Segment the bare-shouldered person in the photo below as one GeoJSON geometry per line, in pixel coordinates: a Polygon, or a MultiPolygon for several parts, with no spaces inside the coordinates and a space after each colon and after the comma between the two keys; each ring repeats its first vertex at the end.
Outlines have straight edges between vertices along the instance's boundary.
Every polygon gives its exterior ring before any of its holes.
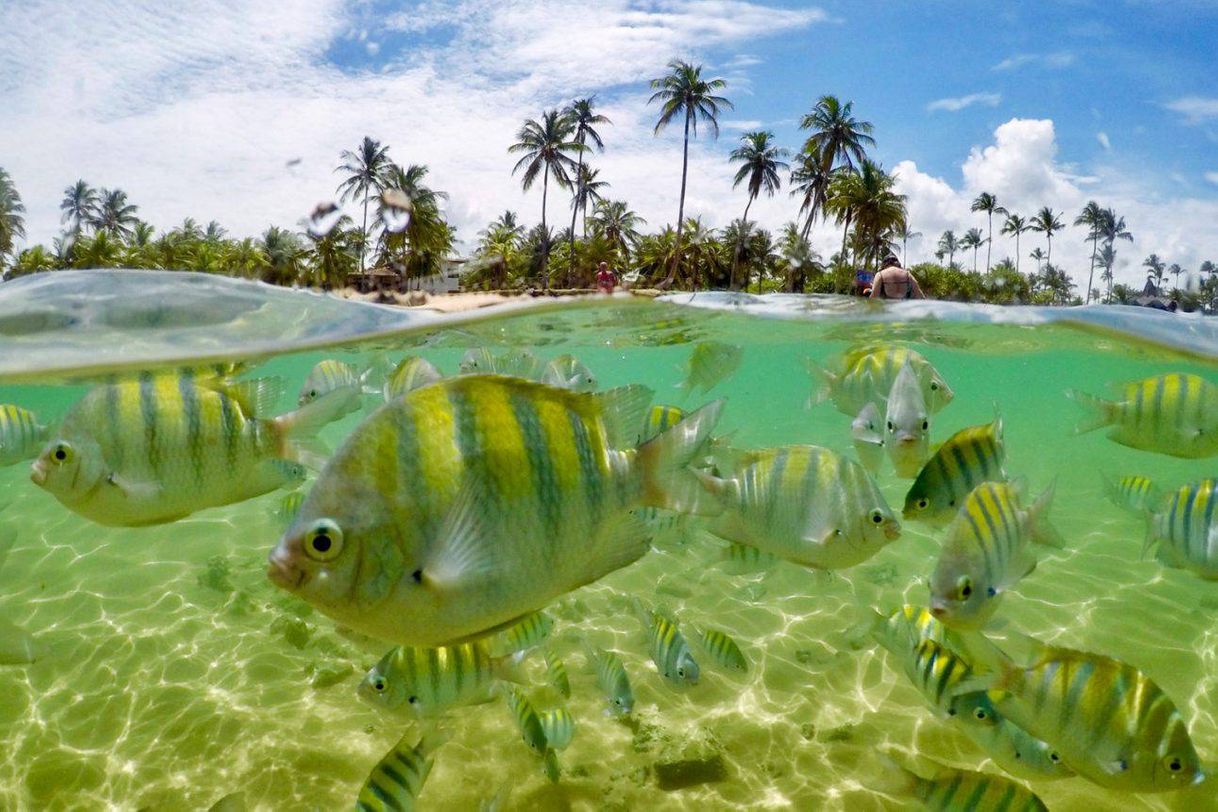
{"type": "Polygon", "coordinates": [[[892,254],[888,254],[883,260],[881,268],[872,281],[872,286],[870,298],[897,299],[925,298],[924,294],[920,288],[916,279],[910,272],[900,266],[898,258],[892,254]]]}

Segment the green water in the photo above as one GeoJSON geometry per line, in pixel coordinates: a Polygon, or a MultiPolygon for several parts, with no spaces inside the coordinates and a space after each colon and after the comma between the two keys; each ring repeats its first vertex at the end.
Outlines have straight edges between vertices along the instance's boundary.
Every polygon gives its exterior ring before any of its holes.
{"type": "MultiPolygon", "coordinates": [[[[360,677],[387,647],[346,638],[326,618],[267,582],[264,562],[280,531],[275,493],[168,525],[143,529],[107,529],[80,519],[29,482],[27,465],[0,469],[0,526],[16,538],[0,573],[0,615],[36,635],[45,655],[33,664],[0,668],[0,809],[204,809],[228,793],[242,791],[252,809],[348,809],[369,771],[409,725],[362,704],[354,691],[360,677]],[[317,668],[348,674],[334,685],[314,686],[317,668]]],[[[682,541],[669,535],[643,560],[557,602],[554,645],[570,671],[578,730],[563,758],[564,780],[550,785],[499,703],[464,708],[449,719],[454,738],[440,750],[419,804],[424,808],[472,809],[510,785],[507,809],[697,809],[734,807],[861,810],[906,808],[873,790],[868,756],[880,746],[970,769],[996,769],[968,739],[936,718],[882,650],[858,644],[857,626],[867,610],[924,602],[940,534],[907,522],[901,539],[856,568],[826,577],[781,562],[765,573],[734,574],[720,564],[721,545],[692,524],[682,541]],[[699,685],[676,691],[655,673],[627,603],[632,595],[663,604],[687,622],[712,625],[733,635],[753,662],[747,677],[726,676],[704,663],[699,685]],[[583,639],[622,653],[638,701],[632,725],[609,718],[581,653],[583,639]],[[713,753],[723,758],[724,780],[669,791],[658,786],[653,765],[713,753]]],[[[1139,472],[1169,485],[1215,474],[1213,462],[1179,460],[1116,446],[1099,433],[1071,436],[1079,411],[1062,393],[1072,387],[1102,394],[1110,383],[1167,372],[1196,372],[1218,382],[1218,370],[1185,356],[1061,326],[780,322],[662,305],[606,306],[512,316],[417,337],[402,345],[274,358],[257,371],[294,382],[283,411],[311,366],[325,356],[358,363],[378,353],[422,355],[449,374],[469,346],[527,346],[543,358],[573,352],[590,367],[603,387],[642,382],[656,389],[656,401],[689,406],[676,387],[693,342],[713,338],[744,346],[743,366],[709,395],[728,400],[720,430],[742,447],[812,442],[849,453],[849,419],[826,404],[805,408],[811,386],[802,359],[825,361],[860,340],[901,339],[931,360],[957,393],[933,426],[934,439],[1003,414],[1010,474],[1026,477],[1034,492],[1057,480],[1053,519],[1070,547],[1047,555],[998,612],[1016,629],[1056,643],[1103,653],[1141,666],[1174,699],[1211,774],[1218,763],[1218,586],[1140,558],[1142,525],[1104,500],[1100,476],[1139,472]]],[[[1054,810],[1218,810],[1214,781],[1183,793],[1127,796],[1075,778],[1032,786],[1054,810]]],[[[0,398],[57,419],[87,390],[82,387],[0,386],[0,398]]],[[[898,512],[909,483],[884,470],[878,482],[898,512]]],[[[358,414],[322,432],[333,447],[358,424],[358,414]]]]}

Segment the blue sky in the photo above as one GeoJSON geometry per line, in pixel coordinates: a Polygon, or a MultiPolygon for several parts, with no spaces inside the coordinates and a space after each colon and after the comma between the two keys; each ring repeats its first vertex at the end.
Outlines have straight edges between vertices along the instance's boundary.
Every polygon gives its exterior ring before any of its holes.
{"type": "MultiPolygon", "coordinates": [[[[928,235],[910,247],[916,257],[929,255],[940,231],[983,225],[967,204],[981,190],[1026,214],[1050,204],[1070,221],[1088,198],[1124,213],[1138,241],[1122,248],[1118,277],[1139,280],[1141,258],[1152,251],[1188,267],[1218,256],[1218,74],[1211,55],[1218,33],[1217,2],[1051,2],[996,4],[952,2],[825,2],[813,4],[757,0],[607,0],[579,5],[557,0],[471,0],[417,3],[316,0],[181,2],[151,14],[139,0],[99,0],[87,21],[69,3],[38,1],[0,6],[0,110],[12,111],[0,133],[0,160],[25,196],[31,240],[48,241],[59,229],[57,205],[63,189],[77,178],[126,189],[147,220],[166,228],[186,217],[218,220],[236,234],[256,234],[272,223],[291,226],[318,201],[333,198],[337,155],[368,133],[387,142],[395,160],[429,164],[433,183],[450,193],[448,213],[468,243],[488,220],[507,207],[535,222],[541,196],[520,191],[506,149],[523,117],[592,92],[615,123],[604,131],[608,150],[594,158],[614,197],[626,199],[655,227],[674,218],[680,159],[677,129],[654,138],[646,84],[674,56],[704,62],[708,74],[727,77],[735,110],[724,115],[721,140],[700,139],[691,152],[690,212],[723,226],[744,207],[725,157],[745,127],[772,128],[783,145],[799,146],[798,118],[823,92],[854,100],[856,115],[875,123],[876,157],[899,178],[916,229],[928,235]]],[[[1078,279],[1090,255],[1079,234],[1066,233],[1053,253],[1078,279]]],[[[750,210],[763,226],[778,228],[796,209],[784,191],[750,210]]],[[[830,225],[814,231],[816,247],[827,255],[837,244],[830,225]]],[[[568,211],[560,195],[551,201],[551,221],[568,211]]],[[[995,239],[996,257],[1013,250],[995,239]]]]}

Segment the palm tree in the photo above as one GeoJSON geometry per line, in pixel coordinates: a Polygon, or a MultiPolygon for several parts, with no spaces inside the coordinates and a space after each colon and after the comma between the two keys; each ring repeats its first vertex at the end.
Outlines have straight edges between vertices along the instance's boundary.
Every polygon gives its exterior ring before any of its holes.
{"type": "MultiPolygon", "coordinates": [[[[726,87],[726,82],[723,78],[703,79],[701,75],[702,68],[680,60],[673,60],[668,63],[669,72],[664,76],[652,80],[650,84],[655,91],[647,103],[661,102],[661,112],[653,131],[656,135],[680,115],[684,120],[682,175],[675,240],[677,256],[680,256],[684,223],[684,205],[687,180],[689,139],[691,131],[696,138],[699,118],[707,124],[716,139],[719,133],[717,117],[722,110],[730,110],[733,106],[729,100],[714,93],[726,87]]],[[[675,262],[668,275],[658,286],[664,288],[671,284],[677,271],[675,262]]]]}
{"type": "Polygon", "coordinates": [[[995,196],[987,192],[983,192],[971,203],[971,212],[986,212],[988,222],[988,235],[986,239],[987,251],[987,274],[991,267],[992,235],[992,219],[995,214],[1008,214],[1007,210],[999,205],[995,196]]]}
{"type": "Polygon", "coordinates": [[[282,285],[298,282],[300,274],[304,249],[295,233],[273,226],[263,233],[260,247],[267,259],[267,264],[262,277],[264,281],[282,285]]]}
{"type": "Polygon", "coordinates": [[[1172,275],[1174,278],[1174,287],[1178,292],[1179,288],[1179,277],[1184,269],[1178,263],[1173,263],[1167,268],[1167,273],[1172,275]]]}
{"type": "Polygon", "coordinates": [[[782,184],[777,171],[789,169],[789,165],[781,159],[789,154],[788,150],[777,146],[773,142],[774,134],[769,131],[755,131],[741,134],[741,145],[730,153],[729,160],[742,163],[734,176],[733,189],[747,181],[748,200],[741,221],[747,221],[747,215],[752,203],[763,190],[771,198],[782,184]]]}
{"type": "MultiPolygon", "coordinates": [[[[747,261],[749,254],[749,243],[757,232],[755,222],[738,219],[731,222],[722,232],[722,242],[729,252],[731,259],[731,269],[729,279],[729,288],[737,291],[736,277],[738,268],[747,261]]],[[[747,289],[747,275],[744,287],[747,289]]]]}
{"type": "Polygon", "coordinates": [[[804,292],[809,276],[819,275],[824,272],[824,267],[808,240],[803,236],[801,227],[795,222],[789,222],[783,226],[780,241],[780,253],[781,265],[785,268],[786,280],[783,288],[788,292],[804,292]]]}
{"type": "Polygon", "coordinates": [[[826,172],[836,163],[853,168],[856,162],[861,164],[866,156],[865,148],[876,144],[871,134],[874,126],[869,122],[861,121],[853,117],[853,102],[842,103],[836,96],[824,95],[817,102],[812,111],[802,117],[799,125],[801,129],[812,131],[805,145],[805,152],[810,146],[821,156],[826,172]]]}
{"type": "Polygon", "coordinates": [[[797,157],[797,165],[791,170],[790,183],[790,196],[803,195],[799,213],[805,217],[801,233],[805,241],[818,214],[823,216],[833,172],[826,164],[818,148],[814,144],[806,143],[797,157]]]}
{"type": "Polygon", "coordinates": [[[1100,230],[1101,238],[1107,245],[1114,245],[1116,240],[1120,239],[1132,242],[1134,238],[1127,228],[1123,217],[1118,217],[1113,209],[1109,208],[1103,211],[1102,222],[1100,230]]]}
{"type": "MultiPolygon", "coordinates": [[[[571,184],[569,171],[578,166],[568,153],[582,153],[586,147],[573,140],[576,124],[571,116],[557,109],[544,111],[540,121],[528,118],[517,134],[518,141],[508,148],[509,153],[524,153],[513,169],[513,174],[523,169],[522,188],[528,192],[540,172],[543,182],[542,215],[539,234],[549,235],[550,231],[546,224],[546,212],[548,196],[548,182],[551,176],[561,188],[569,188],[571,184]]],[[[551,241],[548,237],[535,243],[541,248],[540,267],[543,287],[548,289],[549,281],[546,271],[551,241]]]]}
{"type": "Polygon", "coordinates": [[[1039,273],[1042,266],[1042,262],[1046,259],[1046,255],[1044,251],[1038,247],[1029,253],[1030,258],[1037,262],[1037,273],[1039,273]]]}
{"type": "Polygon", "coordinates": [[[845,259],[848,232],[853,219],[856,244],[864,250],[864,263],[879,259],[889,248],[888,235],[906,223],[905,196],[894,193],[895,179],[874,162],[864,158],[856,172],[841,172],[834,180],[830,188],[829,211],[835,214],[839,222],[845,222],[842,252],[845,259]]]}
{"type": "Polygon", "coordinates": [[[1046,266],[1051,263],[1051,246],[1052,234],[1065,228],[1058,215],[1054,213],[1050,207],[1043,207],[1034,217],[1031,224],[1031,229],[1038,232],[1045,233],[1048,246],[1045,257],[1046,266]]]}
{"type": "Polygon", "coordinates": [[[1097,258],[1100,266],[1103,269],[1101,273],[1101,280],[1107,282],[1107,287],[1106,302],[1111,303],[1112,296],[1113,276],[1113,267],[1115,263],[1116,255],[1116,249],[1110,244],[1105,244],[1100,250],[1097,258]]]}
{"type": "MultiPolygon", "coordinates": [[[[597,180],[600,171],[585,164],[579,167],[575,194],[572,199],[573,220],[576,212],[581,212],[583,216],[583,236],[587,237],[587,211],[590,202],[594,207],[604,199],[601,190],[607,188],[611,185],[606,181],[597,180]]],[[[574,244],[574,225],[572,225],[571,231],[572,247],[574,244]]]]}
{"type": "Polygon", "coordinates": [[[638,227],[647,222],[628,207],[625,201],[603,201],[596,203],[591,219],[594,232],[603,235],[607,242],[614,246],[619,258],[625,257],[632,246],[637,245],[640,238],[638,227]]]}
{"type": "Polygon", "coordinates": [[[977,273],[978,250],[986,241],[979,229],[975,228],[970,228],[960,240],[959,244],[961,248],[966,250],[970,248],[974,250],[974,266],[973,271],[977,273]]]}
{"type": "Polygon", "coordinates": [[[496,235],[518,241],[524,237],[526,229],[524,225],[519,222],[518,215],[510,210],[506,210],[503,214],[489,224],[485,230],[478,235],[484,240],[492,235],[496,235]]]}
{"type": "Polygon", "coordinates": [[[907,244],[909,239],[915,239],[923,236],[921,232],[913,231],[907,222],[893,231],[893,238],[901,241],[902,247],[902,266],[907,266],[907,244]]]}
{"type": "Polygon", "coordinates": [[[1008,213],[1000,232],[1005,235],[1014,235],[1016,243],[1016,271],[1019,272],[1021,255],[1020,250],[1020,236],[1031,229],[1025,218],[1017,214],[1008,213]]]}
{"type": "Polygon", "coordinates": [[[4,266],[4,257],[14,252],[16,240],[25,238],[24,214],[25,208],[8,172],[0,167],[0,271],[4,266]]]}
{"type": "Polygon", "coordinates": [[[212,220],[207,225],[204,231],[202,239],[206,242],[215,244],[221,242],[227,236],[227,230],[220,225],[218,221],[212,220]]]}
{"type": "Polygon", "coordinates": [[[98,231],[104,231],[115,237],[124,238],[130,236],[133,226],[140,221],[136,215],[138,207],[128,202],[127,194],[120,189],[109,190],[102,188],[100,192],[100,202],[91,225],[98,231]]]}
{"type": "Polygon", "coordinates": [[[580,145],[576,174],[576,191],[575,198],[578,203],[573,202],[570,232],[570,245],[571,263],[568,274],[574,273],[575,255],[575,242],[574,233],[577,214],[582,210],[586,221],[586,210],[587,198],[584,192],[584,177],[583,152],[590,140],[598,151],[603,151],[604,147],[603,140],[595,128],[596,125],[613,123],[605,116],[595,113],[593,107],[594,97],[574,100],[565,112],[574,122],[574,141],[580,145]]]}
{"type": "MultiPolygon", "coordinates": [[[[347,172],[346,179],[341,182],[336,191],[342,200],[363,198],[363,222],[360,234],[359,269],[362,274],[365,270],[365,252],[368,239],[368,203],[371,192],[375,190],[379,193],[383,188],[383,176],[390,163],[387,153],[389,147],[366,135],[356,151],[344,150],[340,156],[342,163],[334,172],[347,172]]],[[[323,250],[329,250],[327,245],[323,250]]]]}
{"type": "Polygon", "coordinates": [[[1166,269],[1166,265],[1162,259],[1155,253],[1151,253],[1143,262],[1143,267],[1148,269],[1148,279],[1153,280],[1157,291],[1161,284],[1165,274],[1166,269]]]}
{"type": "Polygon", "coordinates": [[[68,233],[79,233],[83,227],[91,222],[95,218],[99,201],[97,192],[83,179],[79,179],[76,183],[64,189],[64,197],[60,204],[61,214],[61,224],[68,224],[68,233]]]}
{"type": "Polygon", "coordinates": [[[948,267],[954,267],[954,253],[962,247],[953,231],[947,230],[941,236],[937,246],[940,257],[945,254],[948,256],[948,267]]]}
{"type": "Polygon", "coordinates": [[[1092,240],[1093,246],[1085,303],[1089,303],[1091,290],[1091,283],[1096,263],[1099,238],[1102,236],[1102,228],[1104,221],[1104,211],[1095,200],[1091,200],[1085,206],[1078,217],[1074,221],[1074,226],[1086,226],[1088,230],[1086,239],[1092,240]]]}

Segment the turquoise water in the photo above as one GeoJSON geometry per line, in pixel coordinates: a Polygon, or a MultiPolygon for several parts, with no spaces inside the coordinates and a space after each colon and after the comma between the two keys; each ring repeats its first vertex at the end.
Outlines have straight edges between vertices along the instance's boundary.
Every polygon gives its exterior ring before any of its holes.
{"type": "MultiPolygon", "coordinates": [[[[72,514],[31,483],[24,463],[0,470],[0,526],[13,543],[0,568],[0,616],[34,634],[43,655],[33,664],[0,668],[0,808],[204,809],[229,793],[242,792],[251,809],[348,809],[369,771],[412,723],[380,714],[357,699],[354,686],[388,646],[346,635],[307,604],[275,588],[265,577],[265,557],[281,533],[278,492],[155,528],[102,528],[72,514]]],[[[440,751],[419,803],[423,808],[472,809],[508,787],[507,809],[695,809],[735,807],[865,810],[905,808],[903,802],[876,792],[872,751],[884,746],[927,773],[921,755],[960,768],[997,770],[968,739],[933,716],[888,655],[861,640],[857,629],[869,610],[923,602],[942,532],[906,521],[901,539],[858,567],[826,576],[781,562],[760,573],[738,574],[722,562],[722,545],[692,520],[682,532],[663,533],[647,557],[555,603],[554,646],[570,670],[577,734],[562,758],[564,778],[551,785],[499,702],[460,709],[447,723],[454,736],[440,751]],[[657,675],[628,605],[632,596],[663,605],[685,622],[722,628],[740,643],[753,664],[747,677],[729,676],[704,664],[699,685],[676,691],[657,675]],[[636,689],[636,713],[629,724],[608,717],[581,652],[583,639],[620,652],[636,689]],[[700,758],[722,766],[714,781],[677,789],[662,788],[655,765],[700,758]]],[[[1112,444],[1100,433],[1072,436],[1080,411],[1062,394],[1070,387],[1103,394],[1110,384],[1168,372],[1193,372],[1218,382],[1218,370],[1197,356],[1067,326],[929,322],[776,321],[660,303],[618,304],[530,313],[422,333],[400,342],[275,357],[256,370],[292,382],[279,410],[291,408],[297,387],[316,361],[332,356],[354,364],[418,353],[449,374],[469,347],[528,347],[543,359],[573,352],[595,373],[602,388],[641,382],[656,390],[655,401],[690,407],[719,396],[728,403],[718,431],[745,448],[811,442],[850,454],[849,419],[826,403],[810,408],[805,357],[824,363],[858,343],[896,340],[925,354],[955,390],[955,400],[936,417],[933,440],[1002,413],[1009,473],[1026,478],[1034,492],[1056,480],[1053,520],[1069,546],[1047,554],[998,611],[1016,631],[1133,662],[1154,678],[1186,716],[1195,746],[1212,771],[1218,767],[1218,586],[1141,557],[1142,524],[1104,499],[1101,476],[1140,473],[1172,486],[1215,474],[1213,463],[1148,454],[1112,444]],[[684,397],[677,387],[694,342],[713,339],[745,347],[741,369],[706,396],[684,397]]],[[[1218,810],[1212,785],[1162,795],[1126,795],[1075,779],[1031,785],[1052,810],[1218,810]]],[[[88,389],[83,386],[0,385],[0,403],[18,403],[53,421],[88,389]]],[[[909,484],[884,468],[877,482],[898,512],[909,484]]],[[[332,447],[358,425],[355,414],[322,432],[332,447]]],[[[527,666],[540,683],[541,658],[527,666]]]]}

